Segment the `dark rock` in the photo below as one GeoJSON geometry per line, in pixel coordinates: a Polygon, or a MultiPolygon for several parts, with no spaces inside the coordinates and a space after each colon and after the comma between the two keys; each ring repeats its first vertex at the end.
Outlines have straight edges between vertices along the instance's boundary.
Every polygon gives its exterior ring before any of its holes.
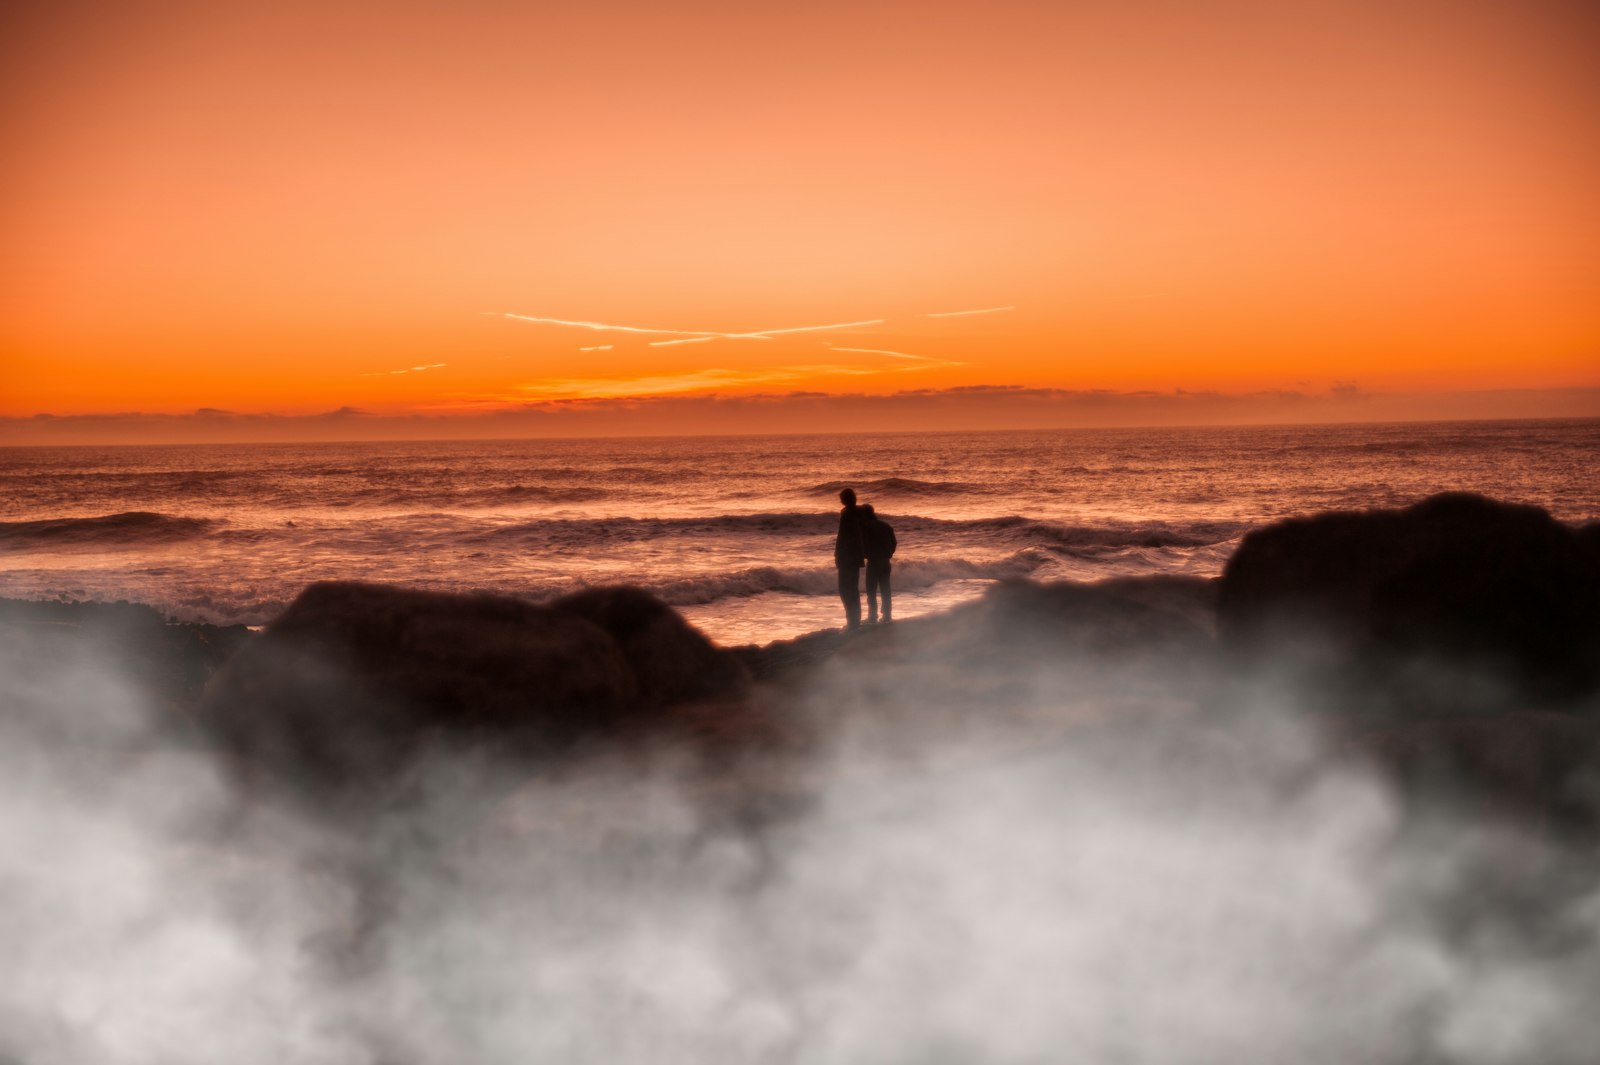
{"type": "Polygon", "coordinates": [[[972,628],[973,651],[982,659],[1011,660],[1022,656],[1049,659],[1062,656],[1121,657],[1155,657],[1170,660],[1210,648],[1208,634],[1182,609],[1161,601],[1161,590],[1147,582],[1094,585],[1008,581],[994,585],[971,611],[970,620],[954,615],[972,628]]]}
{"type": "Polygon", "coordinates": [[[1153,575],[1138,577],[1113,578],[1098,583],[1093,586],[1129,602],[1138,603],[1186,618],[1200,630],[1214,637],[1216,628],[1217,599],[1220,587],[1220,578],[1204,578],[1170,575],[1153,575]]]}
{"type": "Polygon", "coordinates": [[[1476,495],[1448,492],[1401,510],[1333,513],[1279,523],[1248,535],[1226,567],[1219,596],[1218,629],[1227,647],[1251,659],[1289,662],[1301,673],[1357,699],[1381,692],[1399,709],[1430,711],[1447,708],[1493,710],[1524,703],[1543,704],[1581,700],[1600,683],[1600,574],[1592,538],[1559,523],[1537,507],[1499,503],[1476,495]]]}
{"type": "Polygon", "coordinates": [[[749,681],[743,667],[651,594],[628,587],[594,589],[545,605],[490,595],[458,595],[371,584],[332,582],[310,586],[268,630],[218,674],[200,707],[199,718],[247,773],[268,772],[320,793],[392,789],[424,750],[441,746],[525,759],[666,731],[715,746],[738,746],[745,737],[764,734],[746,702],[749,681]]]}
{"type": "Polygon", "coordinates": [[[727,694],[742,676],[720,662],[721,653],[669,609],[642,592],[626,589],[598,590],[550,607],[491,595],[456,595],[377,585],[335,582],[310,586],[266,632],[226,665],[208,690],[199,717],[247,773],[267,772],[318,795],[384,793],[396,787],[420,753],[431,746],[462,748],[516,758],[537,758],[651,726],[650,710],[712,692],[727,694]]]}
{"type": "Polygon", "coordinates": [[[617,643],[636,678],[641,699],[660,706],[694,700],[742,698],[748,688],[749,676],[737,659],[718,648],[667,604],[642,589],[626,586],[594,588],[549,603],[551,609],[584,618],[606,631],[617,643]]]}
{"type": "Polygon", "coordinates": [[[736,658],[755,680],[767,683],[779,683],[819,668],[853,641],[861,633],[840,629],[827,629],[764,645],[746,645],[730,648],[729,653],[736,658]]]}

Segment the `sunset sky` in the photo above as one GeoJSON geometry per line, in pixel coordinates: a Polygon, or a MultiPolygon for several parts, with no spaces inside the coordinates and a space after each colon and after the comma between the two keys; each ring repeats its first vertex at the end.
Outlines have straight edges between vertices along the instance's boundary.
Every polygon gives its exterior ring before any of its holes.
{"type": "Polygon", "coordinates": [[[1,26],[0,442],[607,431],[687,432],[1006,425],[1600,414],[1600,8],[1590,0],[923,3],[163,3],[55,1],[7,5],[1,26]]]}

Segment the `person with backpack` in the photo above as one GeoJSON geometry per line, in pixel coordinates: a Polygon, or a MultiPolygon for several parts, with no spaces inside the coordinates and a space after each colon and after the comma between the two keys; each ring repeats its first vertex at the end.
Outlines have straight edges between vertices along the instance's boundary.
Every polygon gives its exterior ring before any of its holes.
{"type": "Polygon", "coordinates": [[[891,525],[877,517],[872,504],[862,504],[859,508],[861,533],[866,569],[866,590],[869,612],[868,623],[877,623],[879,619],[879,595],[882,601],[882,623],[892,622],[892,598],[890,578],[891,561],[897,546],[897,540],[891,525]]]}

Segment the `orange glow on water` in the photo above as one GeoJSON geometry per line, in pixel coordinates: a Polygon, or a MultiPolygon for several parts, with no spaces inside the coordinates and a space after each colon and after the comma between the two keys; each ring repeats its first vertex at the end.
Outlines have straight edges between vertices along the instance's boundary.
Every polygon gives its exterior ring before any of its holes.
{"type": "Polygon", "coordinates": [[[1139,0],[1123,4],[648,5],[117,4],[85,17],[67,4],[6,15],[0,224],[0,416],[185,411],[450,413],[574,399],[802,391],[876,394],[992,385],[1125,391],[1560,389],[1600,386],[1600,15],[1579,3],[1188,3],[1139,0]]]}

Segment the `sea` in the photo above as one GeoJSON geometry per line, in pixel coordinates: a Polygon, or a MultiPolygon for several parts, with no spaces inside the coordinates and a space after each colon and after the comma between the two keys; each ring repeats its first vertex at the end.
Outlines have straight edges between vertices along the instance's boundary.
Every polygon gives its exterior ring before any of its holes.
{"type": "Polygon", "coordinates": [[[843,624],[832,559],[840,489],[850,486],[894,527],[899,543],[892,576],[897,619],[948,609],[1007,579],[1094,581],[1168,574],[1216,577],[1247,532],[1280,519],[1330,510],[1401,506],[1448,489],[1538,505],[1571,524],[1600,521],[1600,419],[1409,424],[435,442],[0,448],[0,598],[137,601],[179,621],[266,625],[310,582],[333,579],[379,581],[450,591],[479,590],[543,600],[591,586],[625,583],[648,587],[722,644],[764,643],[843,624]]]}

